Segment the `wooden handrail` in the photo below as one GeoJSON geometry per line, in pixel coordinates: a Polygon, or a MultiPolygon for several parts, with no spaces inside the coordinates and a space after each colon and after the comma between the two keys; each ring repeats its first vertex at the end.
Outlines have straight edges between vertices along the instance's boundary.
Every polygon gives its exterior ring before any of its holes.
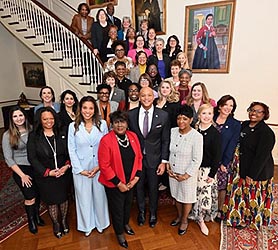
{"type": "MultiPolygon", "coordinates": [[[[74,34],[75,34],[75,31],[66,23],[57,16],[52,12],[48,9],[42,4],[36,0],[31,0],[32,2],[38,6],[53,18],[58,22],[68,29],[69,30],[74,34]]],[[[89,43],[86,39],[75,36],[79,39],[85,44],[86,44],[89,49],[90,49],[91,53],[93,53],[94,48],[91,43],[89,43]]],[[[100,59],[99,55],[95,55],[95,56],[98,60],[101,65],[104,66],[104,65],[101,59],[100,59]]]]}
{"type": "Polygon", "coordinates": [[[69,8],[75,12],[78,13],[78,11],[66,2],[62,0],[59,1],[61,2],[69,8]]]}

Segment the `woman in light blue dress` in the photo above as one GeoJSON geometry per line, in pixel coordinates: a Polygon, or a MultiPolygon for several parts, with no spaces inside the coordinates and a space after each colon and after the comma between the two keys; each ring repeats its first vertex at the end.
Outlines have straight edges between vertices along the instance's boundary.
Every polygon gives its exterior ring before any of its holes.
{"type": "Polygon", "coordinates": [[[98,149],[101,138],[108,132],[106,122],[100,118],[99,111],[95,99],[90,96],[86,96],[81,99],[79,104],[80,112],[78,113],[75,121],[69,125],[68,140],[68,146],[72,167],[76,201],[77,221],[77,229],[80,231],[85,232],[85,236],[89,236],[95,227],[100,234],[109,224],[108,203],[103,185],[98,182],[99,175],[98,156],[98,149]]]}

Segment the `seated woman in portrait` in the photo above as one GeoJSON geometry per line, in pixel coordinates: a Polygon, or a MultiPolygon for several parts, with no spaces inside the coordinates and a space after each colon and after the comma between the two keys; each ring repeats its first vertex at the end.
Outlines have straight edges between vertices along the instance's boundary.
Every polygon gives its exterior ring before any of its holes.
{"type": "Polygon", "coordinates": [[[220,67],[219,53],[218,50],[215,40],[216,35],[216,31],[214,27],[213,26],[213,14],[209,13],[206,17],[205,21],[205,25],[199,30],[196,37],[197,47],[194,56],[193,60],[192,69],[219,69],[220,67]]]}
{"type": "Polygon", "coordinates": [[[35,124],[33,133],[32,131],[29,136],[27,145],[28,159],[33,167],[36,182],[38,186],[42,201],[44,201],[48,206],[48,211],[53,224],[53,232],[55,237],[61,238],[63,234],[67,234],[69,231],[69,227],[67,222],[68,206],[68,193],[71,173],[69,169],[71,167],[67,148],[66,137],[59,129],[59,126],[56,112],[50,107],[44,107],[38,110],[37,115],[38,118],[35,124]]]}
{"type": "Polygon", "coordinates": [[[90,10],[89,6],[85,3],[81,3],[78,7],[78,14],[75,14],[73,17],[71,25],[71,28],[73,28],[74,32],[78,37],[83,38],[89,41],[90,41],[91,37],[91,31],[92,25],[94,21],[94,18],[89,16],[90,10]]]}
{"type": "Polygon", "coordinates": [[[105,190],[107,197],[112,220],[113,227],[119,243],[123,247],[127,248],[128,244],[124,236],[124,232],[129,235],[133,235],[135,234],[129,224],[130,213],[133,197],[133,189],[140,177],[142,169],[142,155],[139,141],[135,133],[127,130],[128,124],[127,125],[128,119],[127,113],[121,111],[117,111],[110,114],[110,119],[113,129],[101,139],[98,152],[100,172],[99,181],[105,186],[105,190]]]}

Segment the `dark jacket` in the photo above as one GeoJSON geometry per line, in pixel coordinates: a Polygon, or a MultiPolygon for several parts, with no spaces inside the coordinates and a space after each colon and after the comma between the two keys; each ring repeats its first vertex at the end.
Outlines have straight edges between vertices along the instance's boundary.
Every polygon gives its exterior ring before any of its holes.
{"type": "MultiPolygon", "coordinates": [[[[228,166],[231,161],[232,161],[235,149],[239,139],[240,131],[240,126],[241,128],[240,122],[232,117],[228,117],[223,125],[221,132],[220,131],[221,136],[222,158],[220,164],[222,164],[226,167],[228,166]]],[[[216,121],[217,117],[216,115],[213,120],[216,121]]]]}
{"type": "MultiPolygon", "coordinates": [[[[167,78],[171,76],[170,68],[170,64],[171,62],[170,58],[167,54],[163,53],[163,59],[165,66],[165,71],[166,77],[164,78],[167,78]]],[[[158,67],[158,59],[156,54],[152,54],[154,55],[149,56],[147,63],[147,65],[154,64],[158,67]]]]}
{"type": "Polygon", "coordinates": [[[146,138],[142,135],[139,125],[139,107],[134,109],[133,109],[128,112],[129,116],[129,126],[130,130],[136,133],[139,139],[141,148],[143,150],[145,150],[145,155],[149,168],[157,168],[160,163],[164,160],[168,161],[169,157],[170,132],[170,123],[168,117],[168,113],[158,108],[154,107],[154,109],[152,121],[151,128],[146,138]]]}
{"type": "Polygon", "coordinates": [[[241,131],[240,142],[240,159],[239,157],[240,176],[243,178],[250,177],[254,180],[258,181],[267,180],[272,178],[274,174],[274,163],[272,155],[272,150],[274,146],[275,142],[275,137],[274,133],[267,124],[263,121],[259,122],[255,127],[250,128],[249,125],[250,121],[245,121],[242,125],[241,131]]]}

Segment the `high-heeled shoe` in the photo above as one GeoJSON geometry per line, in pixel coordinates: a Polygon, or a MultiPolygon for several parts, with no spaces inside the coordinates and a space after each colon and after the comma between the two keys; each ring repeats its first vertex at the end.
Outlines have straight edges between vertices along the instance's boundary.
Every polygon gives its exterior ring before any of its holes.
{"type": "Polygon", "coordinates": [[[188,222],[181,222],[180,226],[178,230],[178,233],[179,235],[183,235],[187,232],[188,222]]]}
{"type": "Polygon", "coordinates": [[[176,226],[180,224],[180,219],[178,218],[174,220],[169,224],[172,226],[176,226]]]}
{"type": "Polygon", "coordinates": [[[53,226],[53,233],[56,238],[60,239],[62,237],[62,233],[60,228],[60,224],[58,223],[54,223],[53,226]]]}
{"type": "Polygon", "coordinates": [[[200,221],[199,223],[198,221],[198,224],[202,233],[207,236],[208,236],[209,232],[209,230],[206,225],[204,221],[200,221]]]}
{"type": "Polygon", "coordinates": [[[69,226],[66,220],[64,222],[62,219],[62,223],[60,224],[62,224],[63,232],[65,235],[69,233],[70,229],[69,230],[69,226]]]}

